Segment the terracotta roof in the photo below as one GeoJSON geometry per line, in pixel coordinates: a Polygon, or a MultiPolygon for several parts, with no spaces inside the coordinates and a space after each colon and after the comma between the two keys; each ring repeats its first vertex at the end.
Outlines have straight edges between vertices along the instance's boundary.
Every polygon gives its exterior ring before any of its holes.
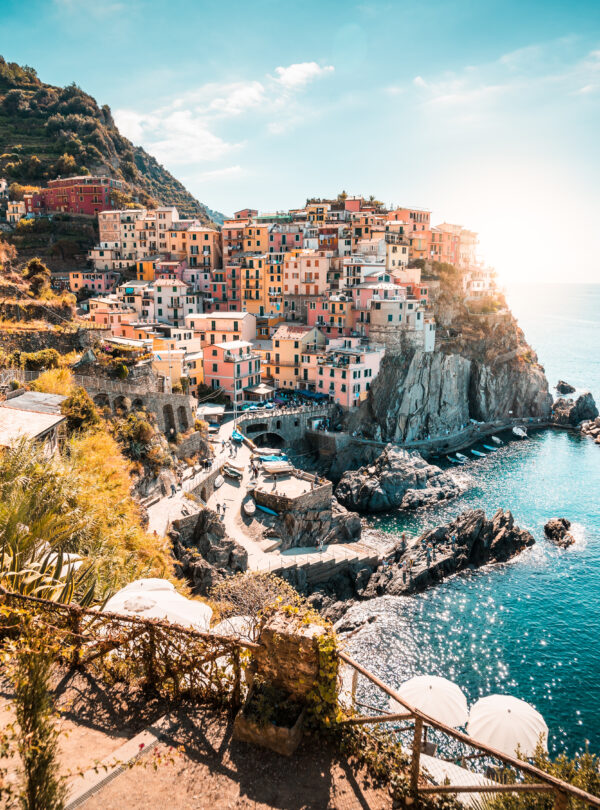
{"type": "Polygon", "coordinates": [[[273,335],[273,339],[297,339],[302,337],[307,333],[313,330],[315,328],[302,324],[284,323],[279,325],[277,329],[273,335]]]}

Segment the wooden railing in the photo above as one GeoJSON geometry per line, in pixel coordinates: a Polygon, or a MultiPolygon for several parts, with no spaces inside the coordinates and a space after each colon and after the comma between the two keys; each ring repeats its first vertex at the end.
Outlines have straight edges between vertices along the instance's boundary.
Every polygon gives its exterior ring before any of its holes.
{"type": "Polygon", "coordinates": [[[410,728],[413,732],[410,772],[410,787],[413,798],[417,803],[419,795],[438,794],[529,792],[535,793],[550,792],[554,794],[554,810],[564,810],[570,797],[584,802],[591,806],[600,808],[600,798],[547,773],[527,762],[505,754],[490,746],[476,740],[465,733],[444,724],[413,706],[400,696],[397,692],[360,664],[343,652],[338,651],[339,658],[354,670],[352,685],[352,695],[354,699],[357,677],[361,675],[405,709],[407,713],[381,714],[371,716],[353,717],[343,722],[350,724],[379,724],[402,719],[412,720],[413,724],[410,728]],[[526,774],[538,781],[506,784],[490,782],[479,785],[424,785],[420,783],[420,758],[425,726],[433,728],[453,739],[479,751],[482,755],[491,759],[498,760],[518,773],[526,774]]]}

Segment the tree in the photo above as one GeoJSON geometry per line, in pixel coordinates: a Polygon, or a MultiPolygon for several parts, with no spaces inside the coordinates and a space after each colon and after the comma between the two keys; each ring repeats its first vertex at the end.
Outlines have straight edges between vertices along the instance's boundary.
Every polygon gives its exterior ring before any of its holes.
{"type": "Polygon", "coordinates": [[[23,272],[23,277],[30,281],[31,292],[38,298],[43,293],[50,289],[51,277],[51,273],[49,269],[39,258],[35,257],[30,260],[26,265],[23,272]]]}
{"type": "Polygon", "coordinates": [[[59,175],[72,175],[77,173],[77,164],[74,157],[65,152],[56,162],[53,168],[55,173],[59,175]]]}
{"type": "Polygon", "coordinates": [[[67,428],[69,432],[87,429],[97,426],[100,422],[100,416],[94,403],[83,387],[76,387],[73,391],[61,405],[61,413],[67,417],[67,428]]]}

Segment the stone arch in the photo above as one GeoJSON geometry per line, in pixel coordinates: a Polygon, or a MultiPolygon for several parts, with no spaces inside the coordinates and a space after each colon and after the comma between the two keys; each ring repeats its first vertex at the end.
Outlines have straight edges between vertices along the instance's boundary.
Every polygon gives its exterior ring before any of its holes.
{"type": "Polygon", "coordinates": [[[260,447],[264,447],[283,448],[286,444],[285,438],[280,434],[272,431],[268,431],[253,437],[253,442],[260,447]]]}
{"type": "Polygon", "coordinates": [[[269,428],[267,422],[251,422],[246,426],[246,431],[248,434],[252,434],[264,432],[267,432],[269,428]]]}
{"type": "Polygon", "coordinates": [[[168,403],[163,406],[163,412],[164,430],[167,435],[174,434],[176,430],[175,419],[172,405],[168,403]]]}
{"type": "Polygon", "coordinates": [[[186,408],[181,404],[177,409],[177,417],[179,425],[179,429],[184,432],[188,429],[189,425],[187,413],[186,408]]]}
{"type": "Polygon", "coordinates": [[[137,398],[133,400],[132,405],[132,409],[136,411],[142,410],[146,409],[145,408],[144,402],[142,398],[137,398]]]}
{"type": "Polygon", "coordinates": [[[97,393],[93,398],[95,405],[102,410],[110,409],[110,399],[106,393],[97,393]]]}
{"type": "Polygon", "coordinates": [[[123,414],[128,412],[131,408],[131,401],[126,396],[122,395],[117,395],[113,401],[113,411],[118,414],[119,413],[123,414]]]}

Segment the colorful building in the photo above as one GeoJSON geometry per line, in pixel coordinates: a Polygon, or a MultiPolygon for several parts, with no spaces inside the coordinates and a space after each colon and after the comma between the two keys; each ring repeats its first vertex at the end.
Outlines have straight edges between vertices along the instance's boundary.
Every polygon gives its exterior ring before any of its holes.
{"type": "Polygon", "coordinates": [[[203,348],[204,383],[214,390],[222,391],[234,405],[241,405],[246,400],[249,390],[261,384],[261,367],[260,356],[255,350],[251,342],[240,340],[233,340],[208,345],[203,348]]]}

